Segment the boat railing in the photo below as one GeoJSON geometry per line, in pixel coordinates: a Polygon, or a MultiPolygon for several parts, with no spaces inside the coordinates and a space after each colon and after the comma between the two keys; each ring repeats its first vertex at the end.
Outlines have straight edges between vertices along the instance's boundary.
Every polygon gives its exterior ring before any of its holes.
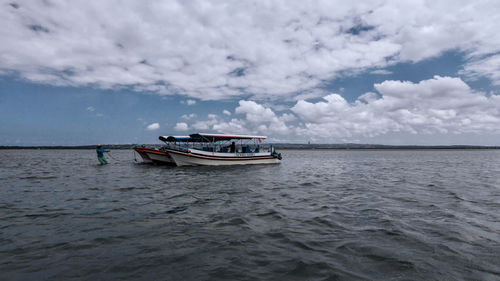
{"type": "MultiPolygon", "coordinates": [[[[189,149],[195,149],[210,152],[226,153],[230,153],[230,145],[221,144],[205,143],[182,143],[182,144],[171,142],[166,142],[164,148],[173,149],[179,151],[185,152],[189,152],[189,149]]],[[[237,144],[235,153],[256,153],[273,152],[273,145],[263,145],[237,144]]]]}

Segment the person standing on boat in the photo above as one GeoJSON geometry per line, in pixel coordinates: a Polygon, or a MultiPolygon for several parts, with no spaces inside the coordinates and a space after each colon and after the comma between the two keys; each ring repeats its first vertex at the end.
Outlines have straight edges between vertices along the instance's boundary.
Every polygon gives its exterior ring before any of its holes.
{"type": "Polygon", "coordinates": [[[235,153],[236,151],[236,145],[234,141],[231,143],[230,150],[231,153],[235,153]]]}
{"type": "Polygon", "coordinates": [[[109,150],[105,150],[100,144],[98,144],[96,149],[97,155],[97,157],[101,165],[108,164],[107,160],[105,159],[104,154],[105,152],[109,152],[109,150]]]}

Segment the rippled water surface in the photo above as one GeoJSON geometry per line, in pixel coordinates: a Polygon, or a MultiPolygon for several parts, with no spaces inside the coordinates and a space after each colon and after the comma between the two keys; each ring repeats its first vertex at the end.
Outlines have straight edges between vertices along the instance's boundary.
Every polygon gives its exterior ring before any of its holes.
{"type": "Polygon", "coordinates": [[[233,167],[164,167],[136,163],[131,150],[112,151],[109,165],[99,166],[93,150],[3,150],[0,155],[0,280],[104,280],[115,279],[138,280],[500,280],[500,150],[358,151],[340,150],[318,151],[281,151],[284,157],[283,164],[233,167]]]}

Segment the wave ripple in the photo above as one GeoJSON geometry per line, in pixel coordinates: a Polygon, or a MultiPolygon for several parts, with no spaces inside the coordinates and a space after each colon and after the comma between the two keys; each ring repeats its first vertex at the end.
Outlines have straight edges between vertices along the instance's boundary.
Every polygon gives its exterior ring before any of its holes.
{"type": "Polygon", "coordinates": [[[500,151],[464,150],[428,151],[282,151],[285,159],[281,165],[234,167],[167,167],[136,164],[131,151],[114,151],[111,165],[98,166],[94,151],[74,150],[7,150],[0,155],[0,176],[2,180],[0,202],[0,280],[93,280],[121,279],[132,280],[500,280],[500,151]]]}

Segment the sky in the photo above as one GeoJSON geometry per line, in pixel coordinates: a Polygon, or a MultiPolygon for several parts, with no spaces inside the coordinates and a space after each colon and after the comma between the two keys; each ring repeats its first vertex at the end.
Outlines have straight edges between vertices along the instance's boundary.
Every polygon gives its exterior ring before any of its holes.
{"type": "Polygon", "coordinates": [[[500,2],[495,0],[371,1],[218,1],[214,0],[190,1],[55,1],[0,1],[0,145],[61,145],[158,143],[158,135],[184,135],[201,132],[266,135],[270,142],[313,143],[361,143],[403,145],[500,145],[500,2]]]}

